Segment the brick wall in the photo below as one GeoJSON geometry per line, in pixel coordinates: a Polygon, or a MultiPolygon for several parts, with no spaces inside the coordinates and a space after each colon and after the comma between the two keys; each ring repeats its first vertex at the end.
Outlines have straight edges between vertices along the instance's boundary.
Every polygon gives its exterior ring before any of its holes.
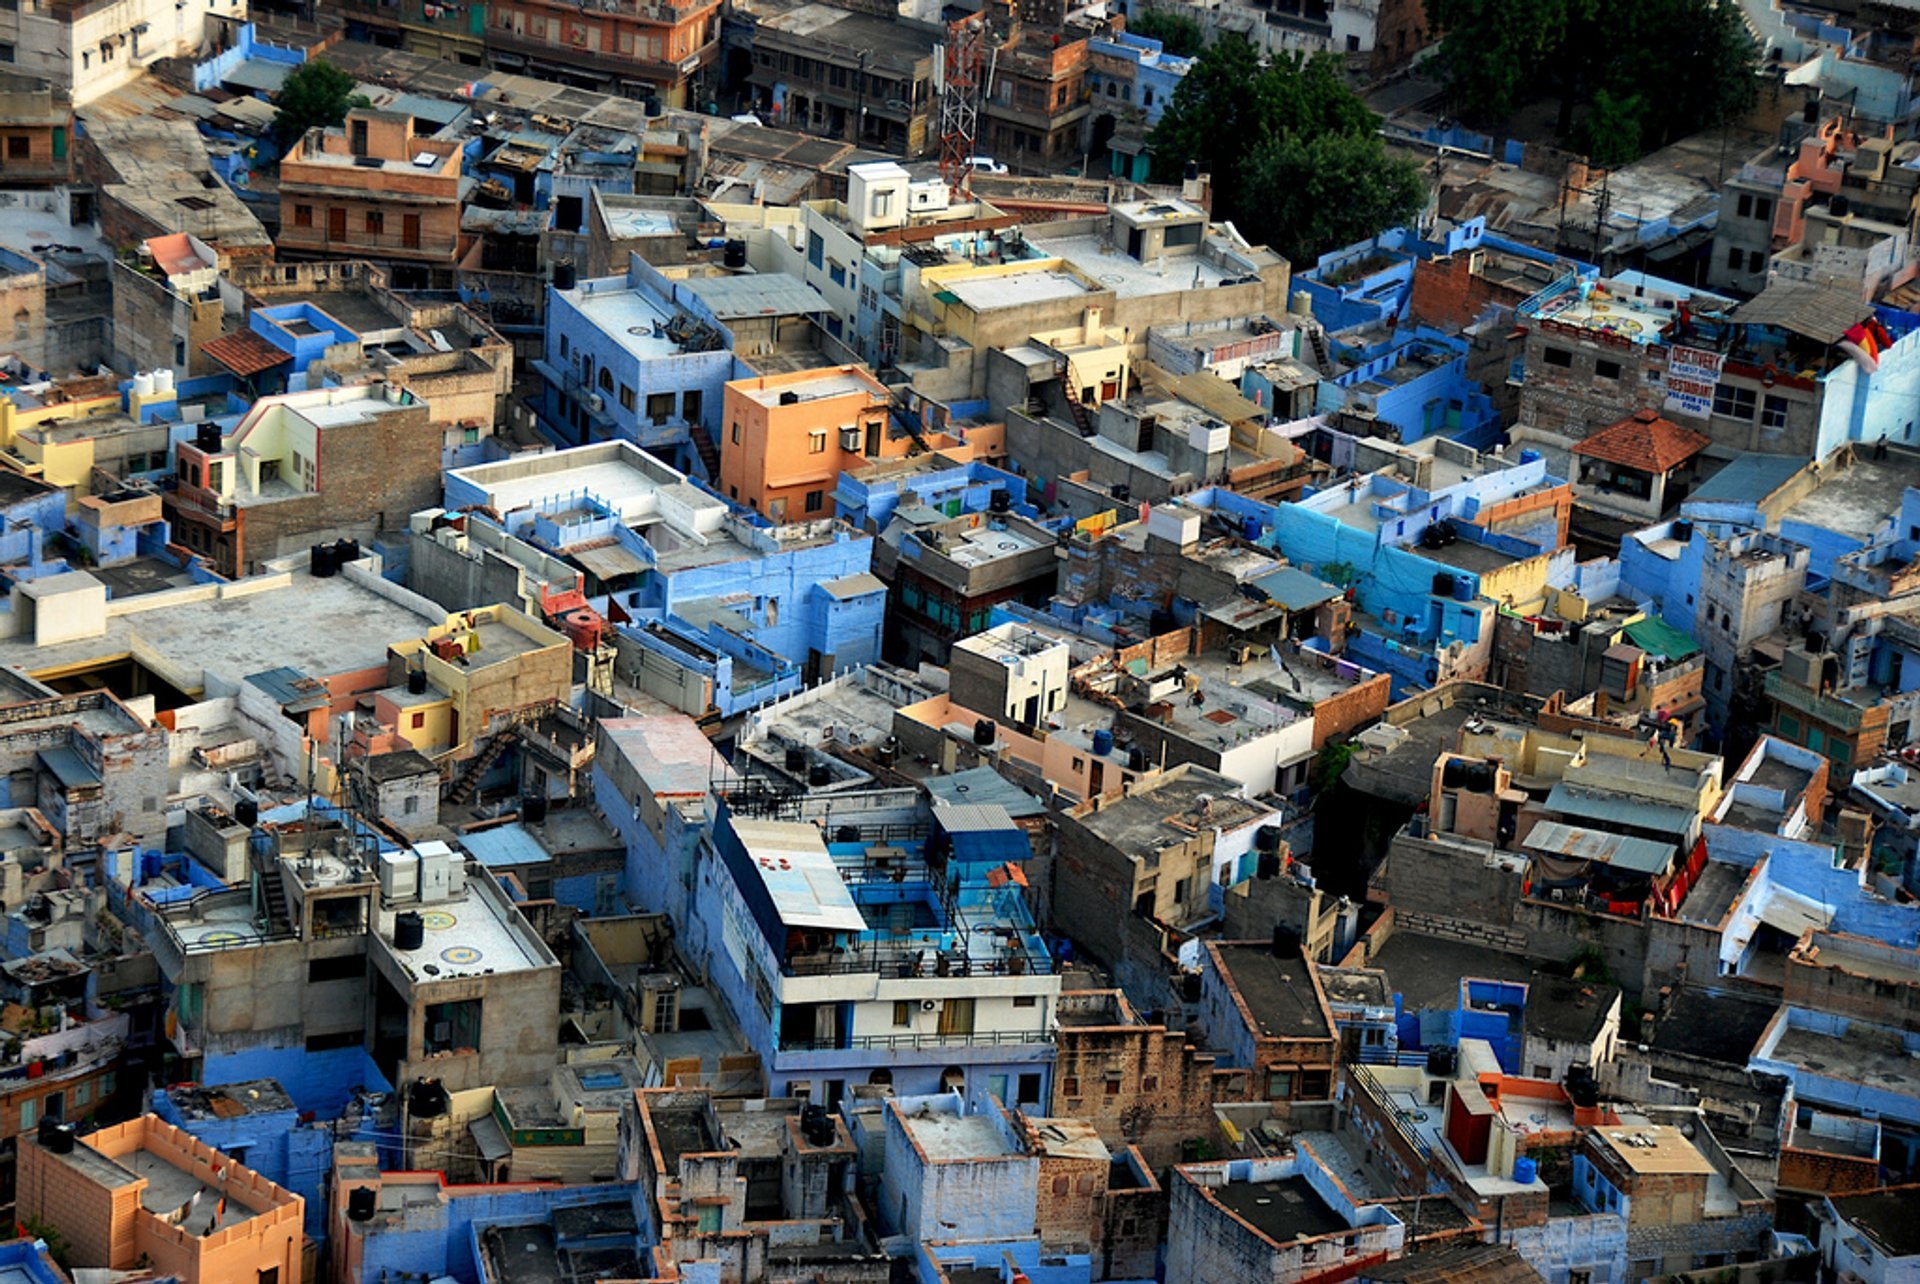
{"type": "MultiPolygon", "coordinates": [[[[1251,1077],[1244,1071],[1220,1069],[1212,1055],[1196,1049],[1179,1031],[1171,1031],[1163,1024],[1138,1022],[1127,1008],[1117,1008],[1111,1025],[1063,1021],[1057,1037],[1052,1113],[1086,1119],[1112,1150],[1134,1144],[1154,1171],[1181,1158],[1183,1144],[1190,1139],[1211,1138],[1215,1129],[1213,1103],[1249,1100],[1251,1077]]],[[[1070,1012],[1078,1005],[1125,1003],[1117,991],[1069,992],[1062,994],[1062,1009],[1070,1012]]]]}
{"type": "Polygon", "coordinates": [[[1789,1147],[1785,1147],[1779,1154],[1777,1184],[1781,1190],[1805,1193],[1841,1194],[1876,1189],[1880,1184],[1877,1160],[1789,1147]]]}
{"type": "Polygon", "coordinates": [[[441,435],[429,422],[429,408],[421,404],[326,428],[322,436],[315,494],[268,503],[253,504],[240,509],[241,557],[247,570],[261,561],[288,554],[324,538],[347,537],[370,539],[379,532],[404,528],[410,513],[435,505],[440,497],[441,435]]]}
{"type": "Polygon", "coordinates": [[[1414,320],[1452,331],[1464,329],[1478,319],[1483,312],[1493,306],[1516,307],[1526,296],[1521,291],[1500,285],[1473,271],[1471,254],[1456,254],[1418,262],[1414,267],[1409,315],[1414,320]]]}

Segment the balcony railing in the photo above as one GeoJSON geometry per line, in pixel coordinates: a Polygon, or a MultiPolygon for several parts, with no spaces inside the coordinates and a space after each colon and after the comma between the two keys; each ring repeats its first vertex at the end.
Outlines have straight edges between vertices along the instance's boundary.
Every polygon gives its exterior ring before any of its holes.
{"type": "Polygon", "coordinates": [[[1765,675],[1764,690],[1768,697],[1804,713],[1831,727],[1850,732],[1858,731],[1865,712],[1854,705],[1788,681],[1777,669],[1765,675]]]}
{"type": "Polygon", "coordinates": [[[807,1052],[880,1049],[891,1050],[910,1050],[926,1048],[1036,1045],[1052,1043],[1055,1036],[1048,1030],[1016,1031],[992,1031],[953,1033],[907,1033],[850,1037],[843,1040],[781,1040],[780,1050],[784,1052],[807,1052]]]}
{"type": "MultiPolygon", "coordinates": [[[[383,253],[452,260],[457,247],[457,238],[422,235],[410,238],[403,233],[348,231],[335,238],[325,227],[282,224],[279,244],[299,249],[345,254],[383,253]]],[[[378,193],[371,191],[365,194],[368,199],[378,199],[378,193]]]]}

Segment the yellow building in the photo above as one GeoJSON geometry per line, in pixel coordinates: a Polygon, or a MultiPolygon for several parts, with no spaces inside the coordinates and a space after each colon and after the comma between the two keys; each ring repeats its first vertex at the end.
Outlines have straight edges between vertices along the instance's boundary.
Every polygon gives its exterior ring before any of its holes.
{"type": "Polygon", "coordinates": [[[572,648],[568,638],[513,607],[496,605],[459,612],[449,623],[429,630],[426,636],[393,645],[389,650],[389,686],[375,694],[375,718],[410,746],[435,760],[462,754],[499,719],[568,702],[573,684],[572,648]]]}

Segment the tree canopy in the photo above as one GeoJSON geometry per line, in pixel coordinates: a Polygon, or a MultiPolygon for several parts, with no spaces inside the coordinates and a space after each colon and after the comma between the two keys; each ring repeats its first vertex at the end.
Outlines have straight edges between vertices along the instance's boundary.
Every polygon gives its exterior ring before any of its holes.
{"type": "Polygon", "coordinates": [[[1636,0],[1624,5],[1598,0],[1427,0],[1430,21],[1444,34],[1435,64],[1455,112],[1482,125],[1499,123],[1525,104],[1551,94],[1560,98],[1559,131],[1566,142],[1584,149],[1597,163],[1617,165],[1684,135],[1735,119],[1754,106],[1758,53],[1734,0],[1636,0]],[[1576,125],[1575,109],[1586,103],[1585,118],[1576,125]]]}
{"type": "Polygon", "coordinates": [[[1146,10],[1127,18],[1127,29],[1130,34],[1159,40],[1165,52],[1180,56],[1196,56],[1202,51],[1205,42],[1203,29],[1198,21],[1186,15],[1170,11],[1146,10]]]}
{"type": "Polygon", "coordinates": [[[299,66],[287,77],[277,100],[277,111],[271,128],[282,153],[314,126],[333,127],[340,125],[351,107],[368,104],[365,97],[354,93],[356,82],[348,72],[323,60],[313,59],[299,66]]]}
{"type": "Polygon", "coordinates": [[[1377,118],[1344,83],[1338,62],[1328,57],[1262,59],[1244,39],[1225,37],[1203,51],[1180,84],[1150,140],[1156,181],[1177,182],[1188,159],[1212,175],[1214,217],[1229,220],[1251,241],[1264,242],[1297,263],[1310,263],[1327,250],[1360,240],[1415,214],[1424,196],[1416,165],[1389,155],[1377,133],[1377,118]]]}

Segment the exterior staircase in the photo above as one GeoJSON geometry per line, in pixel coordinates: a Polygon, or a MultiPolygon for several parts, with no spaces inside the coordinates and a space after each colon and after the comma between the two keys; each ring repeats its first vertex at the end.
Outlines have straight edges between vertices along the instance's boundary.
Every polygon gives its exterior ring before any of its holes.
{"type": "Polygon", "coordinates": [[[690,440],[706,471],[706,481],[717,484],[720,471],[720,453],[711,436],[703,425],[695,423],[689,425],[690,440]]]}

